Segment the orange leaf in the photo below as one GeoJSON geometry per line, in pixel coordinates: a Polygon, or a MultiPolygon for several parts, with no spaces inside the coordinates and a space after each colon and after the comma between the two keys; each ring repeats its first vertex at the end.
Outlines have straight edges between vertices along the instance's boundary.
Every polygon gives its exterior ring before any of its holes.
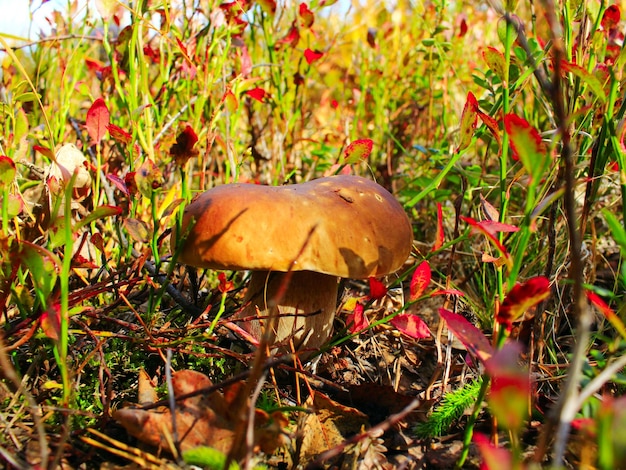
{"type": "Polygon", "coordinates": [[[443,244],[445,239],[445,235],[443,226],[443,222],[442,207],[441,203],[437,203],[437,228],[435,237],[435,241],[431,251],[436,251],[441,248],[443,244]]]}
{"type": "Polygon", "coordinates": [[[410,301],[414,301],[421,297],[425,291],[429,284],[431,280],[431,269],[427,261],[423,261],[416,269],[413,274],[410,284],[410,301]]]}
{"type": "Polygon", "coordinates": [[[590,291],[585,291],[587,298],[607,319],[621,336],[626,340],[626,328],[624,324],[620,318],[610,307],[602,298],[595,293],[590,291]]]}
{"type": "Polygon", "coordinates": [[[132,140],[132,135],[119,127],[113,124],[108,124],[106,127],[110,135],[115,141],[120,143],[124,145],[128,145],[132,140]]]}
{"type": "Polygon", "coordinates": [[[314,14],[308,7],[306,3],[301,3],[299,6],[299,13],[301,20],[301,25],[305,28],[311,28],[314,22],[315,18],[314,14]]]}

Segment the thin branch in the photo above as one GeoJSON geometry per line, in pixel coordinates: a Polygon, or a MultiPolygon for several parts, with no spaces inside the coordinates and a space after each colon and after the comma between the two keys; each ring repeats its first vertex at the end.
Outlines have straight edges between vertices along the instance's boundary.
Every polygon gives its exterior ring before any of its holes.
{"type": "MultiPolygon", "coordinates": [[[[103,42],[103,37],[99,36],[88,36],[73,34],[67,34],[69,35],[54,36],[42,38],[38,40],[30,41],[17,45],[11,47],[12,50],[15,50],[27,48],[50,42],[57,42],[70,40],[77,39],[94,41],[99,42],[103,42]]],[[[3,47],[0,47],[0,52],[7,52],[7,49],[3,47]]]]}

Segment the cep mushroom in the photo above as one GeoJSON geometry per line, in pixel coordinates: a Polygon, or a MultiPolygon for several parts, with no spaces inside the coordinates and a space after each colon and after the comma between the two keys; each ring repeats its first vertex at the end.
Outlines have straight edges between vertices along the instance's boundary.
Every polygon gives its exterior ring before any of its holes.
{"type": "Polygon", "coordinates": [[[291,338],[297,349],[317,350],[330,338],[336,307],[339,277],[361,279],[389,274],[400,268],[409,256],[412,246],[412,226],[402,207],[387,190],[372,181],[358,176],[341,175],[326,177],[299,184],[272,187],[250,184],[227,184],[213,188],[199,195],[185,208],[181,232],[188,232],[179,253],[179,261],[196,267],[226,270],[251,270],[252,274],[244,300],[244,308],[237,314],[237,318],[254,318],[260,311],[262,319],[243,322],[242,327],[258,340],[262,337],[265,319],[276,318],[274,344],[284,344],[291,338]],[[193,219],[195,225],[187,229],[193,219]]]}

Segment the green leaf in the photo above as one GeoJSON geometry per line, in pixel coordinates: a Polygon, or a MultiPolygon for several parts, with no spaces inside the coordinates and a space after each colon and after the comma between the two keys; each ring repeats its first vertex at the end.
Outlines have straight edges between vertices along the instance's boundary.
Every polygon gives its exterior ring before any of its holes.
{"type": "Polygon", "coordinates": [[[503,54],[497,49],[493,47],[487,47],[482,50],[482,55],[489,69],[503,82],[505,78],[505,58],[503,54]]]}
{"type": "Polygon", "coordinates": [[[33,285],[39,298],[43,303],[47,302],[53,290],[57,280],[61,265],[60,261],[54,253],[42,247],[26,241],[21,241],[19,253],[19,262],[29,270],[33,285]]]}
{"type": "Polygon", "coordinates": [[[589,87],[595,96],[603,102],[606,102],[606,94],[603,88],[603,85],[597,77],[579,65],[565,61],[561,61],[561,69],[566,73],[571,73],[578,78],[589,87]]]}
{"type": "Polygon", "coordinates": [[[461,118],[459,144],[457,149],[457,153],[467,148],[470,144],[474,135],[474,132],[476,128],[478,117],[478,103],[472,92],[468,92],[466,101],[461,118]]]}
{"type": "Polygon", "coordinates": [[[344,159],[343,164],[351,165],[367,159],[371,153],[373,145],[373,141],[370,139],[360,139],[354,141],[350,143],[344,152],[344,159]]]}
{"type": "Polygon", "coordinates": [[[12,159],[6,156],[0,156],[0,189],[4,189],[4,188],[12,183],[15,177],[16,173],[16,168],[15,164],[12,159]]]}
{"type": "Polygon", "coordinates": [[[608,225],[612,235],[615,241],[620,247],[623,256],[626,256],[626,230],[623,225],[615,215],[609,210],[605,208],[602,212],[608,225]]]}

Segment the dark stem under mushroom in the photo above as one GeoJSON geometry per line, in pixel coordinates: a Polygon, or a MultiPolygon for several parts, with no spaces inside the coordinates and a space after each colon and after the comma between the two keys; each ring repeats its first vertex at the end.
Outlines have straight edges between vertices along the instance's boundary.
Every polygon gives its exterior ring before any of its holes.
{"type": "Polygon", "coordinates": [[[309,271],[279,272],[253,271],[244,301],[244,307],[237,317],[250,319],[257,316],[257,308],[260,320],[248,320],[241,322],[240,326],[259,341],[267,334],[263,341],[271,347],[277,346],[284,350],[290,350],[290,341],[293,341],[294,349],[316,351],[331,337],[336,306],[338,289],[338,277],[309,271]]]}

